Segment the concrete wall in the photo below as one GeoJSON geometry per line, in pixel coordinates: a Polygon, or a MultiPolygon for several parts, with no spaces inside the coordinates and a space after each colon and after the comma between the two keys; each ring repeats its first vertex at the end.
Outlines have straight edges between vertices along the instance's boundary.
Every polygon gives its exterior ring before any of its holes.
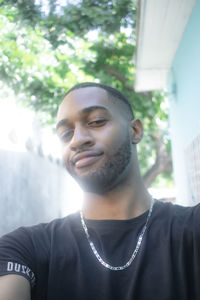
{"type": "Polygon", "coordinates": [[[171,72],[169,75],[168,90],[168,94],[170,102],[170,119],[174,168],[175,180],[177,188],[177,201],[184,205],[192,204],[193,203],[189,184],[185,153],[186,148],[196,135],[200,133],[200,0],[197,1],[184,34],[173,62],[171,72]]]}
{"type": "Polygon", "coordinates": [[[50,161],[46,158],[38,156],[37,154],[26,152],[19,152],[0,150],[0,235],[10,231],[22,225],[31,225],[42,222],[47,222],[58,217],[63,216],[63,203],[67,203],[69,198],[68,189],[69,185],[68,176],[64,168],[56,163],[50,161]]]}

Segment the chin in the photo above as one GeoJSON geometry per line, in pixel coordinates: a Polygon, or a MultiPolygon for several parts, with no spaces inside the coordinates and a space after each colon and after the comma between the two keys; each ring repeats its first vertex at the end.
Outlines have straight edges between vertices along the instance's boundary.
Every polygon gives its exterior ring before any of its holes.
{"type": "Polygon", "coordinates": [[[105,169],[101,169],[97,171],[91,171],[86,174],[79,175],[75,174],[71,174],[80,186],[84,192],[93,193],[101,195],[105,194],[112,190],[118,185],[119,185],[123,175],[122,173],[120,174],[112,173],[107,173],[105,169]]]}
{"type": "Polygon", "coordinates": [[[111,188],[106,185],[102,186],[104,185],[96,185],[83,182],[78,182],[78,183],[84,192],[89,193],[97,194],[99,195],[103,195],[109,192],[112,188],[111,188]]]}

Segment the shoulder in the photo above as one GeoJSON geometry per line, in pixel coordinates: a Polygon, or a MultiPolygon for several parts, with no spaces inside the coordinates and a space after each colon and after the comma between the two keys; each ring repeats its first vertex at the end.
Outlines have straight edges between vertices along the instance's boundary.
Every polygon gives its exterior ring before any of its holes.
{"type": "Polygon", "coordinates": [[[11,239],[14,241],[21,241],[21,243],[33,243],[38,240],[38,241],[45,242],[47,245],[53,235],[65,232],[65,234],[70,233],[70,232],[77,224],[79,220],[78,215],[78,213],[74,213],[62,218],[55,219],[50,222],[46,223],[40,223],[36,225],[19,227],[19,228],[7,234],[6,234],[0,238],[0,247],[2,243],[11,239]]]}
{"type": "Polygon", "coordinates": [[[164,203],[156,200],[155,204],[154,217],[154,221],[155,219],[157,223],[164,223],[174,228],[180,228],[183,232],[183,230],[190,231],[198,231],[199,235],[200,233],[200,204],[193,206],[187,207],[175,204],[169,203],[164,203]]]}
{"type": "Polygon", "coordinates": [[[158,213],[165,213],[169,216],[180,218],[195,217],[200,215],[200,204],[198,204],[195,206],[182,206],[177,204],[173,204],[169,202],[165,203],[158,200],[156,200],[155,204],[157,212],[158,213]]]}

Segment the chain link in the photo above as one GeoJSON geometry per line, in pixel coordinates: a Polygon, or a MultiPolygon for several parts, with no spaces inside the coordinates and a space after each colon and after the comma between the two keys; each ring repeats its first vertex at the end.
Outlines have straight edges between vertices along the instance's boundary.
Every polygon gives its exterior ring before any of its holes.
{"type": "Polygon", "coordinates": [[[127,263],[121,266],[112,266],[104,261],[99,254],[95,247],[93,242],[92,242],[89,234],[88,229],[85,223],[82,211],[80,211],[80,215],[82,226],[85,232],[87,239],[92,250],[94,254],[98,260],[104,267],[114,271],[118,271],[123,270],[130,266],[137,254],[142,243],[143,237],[147,228],[147,225],[150,217],[152,213],[154,203],[154,199],[152,197],[150,207],[146,222],[138,238],[137,242],[136,247],[133,252],[130,258],[127,262],[127,263]]]}

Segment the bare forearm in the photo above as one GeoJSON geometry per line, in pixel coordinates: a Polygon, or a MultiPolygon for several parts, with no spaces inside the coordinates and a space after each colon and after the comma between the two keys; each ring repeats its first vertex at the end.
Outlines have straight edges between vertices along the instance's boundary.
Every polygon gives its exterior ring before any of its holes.
{"type": "Polygon", "coordinates": [[[0,300],[31,300],[30,291],[30,285],[28,281],[28,280],[21,276],[17,275],[7,275],[5,276],[1,276],[0,279],[0,300]]]}

